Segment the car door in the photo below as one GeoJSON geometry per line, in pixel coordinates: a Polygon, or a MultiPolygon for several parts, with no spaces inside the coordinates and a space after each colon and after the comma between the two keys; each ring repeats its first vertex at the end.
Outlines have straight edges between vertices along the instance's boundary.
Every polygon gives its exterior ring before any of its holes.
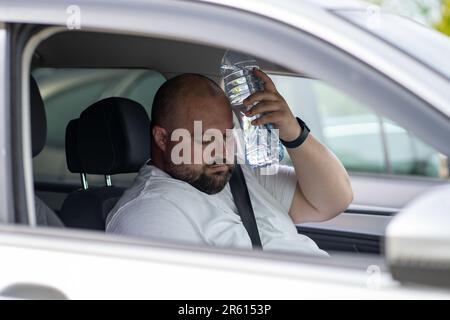
{"type": "MultiPolygon", "coordinates": [[[[50,296],[76,298],[115,298],[119,297],[156,298],[263,298],[342,297],[342,291],[349,297],[362,297],[420,295],[426,291],[404,290],[392,281],[383,259],[379,257],[350,257],[337,254],[330,260],[228,250],[224,250],[135,241],[77,230],[35,228],[32,219],[33,214],[31,196],[18,193],[19,187],[8,191],[14,199],[24,199],[26,206],[13,206],[9,214],[2,212],[2,222],[7,223],[0,226],[0,249],[5,277],[0,277],[0,291],[5,296],[19,297],[22,292],[45,292],[50,296]],[[371,273],[366,270],[376,270],[379,291],[370,290],[366,282],[371,273]],[[18,220],[23,226],[14,225],[18,220]],[[241,289],[236,292],[238,284],[241,289]]],[[[400,101],[403,96],[394,94],[399,87],[391,88],[371,68],[354,61],[347,55],[282,23],[245,11],[194,2],[178,2],[156,1],[149,3],[129,1],[126,6],[112,1],[108,7],[96,7],[96,2],[81,1],[81,10],[89,13],[83,18],[85,31],[100,29],[104,32],[173,38],[219,46],[226,46],[256,54],[272,46],[279,49],[265,52],[266,59],[283,64],[299,73],[305,58],[298,53],[317,57],[317,52],[325,55],[320,62],[330,65],[340,62],[346,69],[393,94],[392,102],[400,101]],[[248,42],[249,38],[255,39],[253,43],[248,42]]],[[[29,75],[31,56],[36,45],[53,31],[45,29],[32,35],[20,55],[24,59],[21,68],[15,68],[16,76],[22,79],[22,87],[9,89],[16,100],[4,106],[6,111],[12,108],[28,109],[29,101],[18,102],[17,95],[27,97],[26,79],[29,75]]],[[[31,156],[19,158],[10,157],[10,161],[15,161],[14,181],[25,190],[33,190],[31,156]]],[[[37,20],[27,20],[29,24],[43,23],[64,26],[66,17],[55,8],[50,8],[37,20]]],[[[30,135],[16,136],[10,143],[21,147],[30,142],[30,135]]],[[[9,11],[11,22],[23,21],[20,11],[12,6],[9,11]]],[[[439,136],[440,119],[435,121],[436,130],[430,133],[439,136]]],[[[37,7],[30,1],[23,1],[31,10],[37,7]]],[[[7,189],[7,182],[2,181],[2,188],[7,189]]],[[[19,124],[24,125],[27,120],[25,116],[19,124]]],[[[14,131],[22,128],[13,126],[14,131]]],[[[63,28],[56,31],[68,31],[63,28]]],[[[7,88],[3,83],[3,92],[7,88]]]]}

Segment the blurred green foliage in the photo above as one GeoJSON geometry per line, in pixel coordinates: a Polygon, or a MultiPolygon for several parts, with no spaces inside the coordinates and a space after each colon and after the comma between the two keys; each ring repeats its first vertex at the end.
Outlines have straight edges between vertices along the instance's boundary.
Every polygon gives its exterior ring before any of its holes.
{"type": "Polygon", "coordinates": [[[441,0],[442,2],[441,21],[435,24],[434,27],[441,32],[450,36],[450,0],[441,0]]]}

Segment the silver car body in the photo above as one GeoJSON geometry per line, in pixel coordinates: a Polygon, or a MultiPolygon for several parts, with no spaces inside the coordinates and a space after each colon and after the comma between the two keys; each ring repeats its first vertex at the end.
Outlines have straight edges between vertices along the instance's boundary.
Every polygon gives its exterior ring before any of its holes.
{"type": "MultiPolygon", "coordinates": [[[[2,258],[2,274],[0,278],[0,290],[6,298],[22,287],[57,295],[61,293],[71,298],[152,298],[205,299],[228,298],[238,299],[317,298],[450,298],[449,290],[403,285],[393,279],[383,257],[336,255],[327,260],[303,257],[290,257],[266,253],[231,251],[135,241],[82,231],[56,230],[9,225],[0,225],[0,254],[2,258]]],[[[361,4],[348,1],[275,1],[248,0],[198,1],[121,1],[81,0],[76,2],[81,10],[81,29],[87,30],[178,39],[246,51],[256,55],[267,46],[268,39],[283,36],[294,40],[300,32],[310,35],[371,67],[421,98],[443,117],[450,117],[450,83],[425,66],[390,45],[331,13],[328,9],[365,7],[361,4]],[[250,42],[238,33],[239,28],[249,28],[254,35],[258,35],[258,28],[265,26],[267,33],[257,36],[250,42]],[[235,20],[240,20],[240,26],[227,26],[226,14],[233,14],[235,20]],[[217,24],[210,24],[212,17],[217,20],[217,24]],[[223,31],[228,27],[229,35],[223,31]]],[[[26,23],[56,26],[37,34],[28,44],[23,59],[22,78],[27,79],[32,54],[39,42],[56,32],[66,30],[67,10],[73,1],[0,0],[0,133],[0,176],[5,177],[0,184],[0,221],[11,221],[12,209],[12,197],[9,189],[11,160],[8,156],[9,117],[6,113],[9,88],[6,76],[10,62],[6,45],[5,23],[26,23]]],[[[265,50],[264,57],[268,60],[297,72],[313,73],[319,77],[327,73],[320,64],[305,66],[293,53],[293,48],[283,50],[265,50]]],[[[30,225],[34,225],[33,185],[30,132],[29,125],[23,128],[24,167],[30,225]]],[[[27,104],[28,87],[23,81],[23,101],[27,104]]],[[[333,85],[345,88],[345,84],[336,80],[333,85]]],[[[423,132],[420,128],[416,129],[420,136],[423,132]]],[[[25,123],[29,115],[24,114],[25,123]]]]}

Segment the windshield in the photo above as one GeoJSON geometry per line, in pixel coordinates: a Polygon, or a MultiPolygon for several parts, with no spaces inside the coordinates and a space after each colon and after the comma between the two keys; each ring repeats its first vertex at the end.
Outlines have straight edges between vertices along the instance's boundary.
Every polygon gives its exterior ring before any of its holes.
{"type": "Polygon", "coordinates": [[[441,34],[436,31],[418,23],[398,15],[386,13],[381,13],[376,16],[370,16],[366,11],[356,10],[336,10],[334,12],[343,18],[359,26],[401,50],[410,56],[418,60],[446,78],[450,80],[450,38],[441,34]]]}

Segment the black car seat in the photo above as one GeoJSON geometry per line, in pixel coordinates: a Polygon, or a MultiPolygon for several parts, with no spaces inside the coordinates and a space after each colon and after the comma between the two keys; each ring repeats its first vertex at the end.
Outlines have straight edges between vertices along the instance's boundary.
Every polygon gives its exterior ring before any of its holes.
{"type": "MultiPolygon", "coordinates": [[[[33,157],[37,156],[41,152],[45,145],[47,134],[47,128],[45,108],[38,86],[34,78],[30,76],[30,112],[31,122],[32,144],[32,153],[33,157]]],[[[57,216],[54,211],[49,208],[41,199],[35,196],[35,203],[36,221],[38,226],[46,226],[63,227],[63,224],[57,216]]]]}
{"type": "Polygon", "coordinates": [[[66,158],[69,171],[81,174],[83,188],[69,194],[63,204],[60,214],[61,219],[67,227],[101,230],[105,230],[105,222],[108,214],[123,193],[124,189],[108,185],[101,187],[90,188],[86,182],[86,174],[102,175],[106,177],[105,181],[110,182],[109,176],[117,174],[137,172],[150,156],[150,121],[144,107],[138,103],[129,99],[116,97],[104,99],[95,103],[82,112],[79,118],[69,122],[66,131],[66,158]]]}

